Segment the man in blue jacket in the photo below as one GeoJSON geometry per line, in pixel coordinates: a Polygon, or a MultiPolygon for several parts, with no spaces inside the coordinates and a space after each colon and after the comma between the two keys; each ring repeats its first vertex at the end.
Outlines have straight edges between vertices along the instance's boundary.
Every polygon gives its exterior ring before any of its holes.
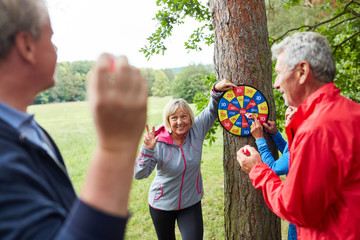
{"type": "Polygon", "coordinates": [[[63,160],[57,147],[45,130],[38,125],[31,114],[27,113],[27,107],[31,104],[38,93],[54,85],[54,73],[57,56],[56,49],[51,40],[53,34],[47,9],[43,0],[0,0],[0,179],[0,239],[123,239],[128,213],[127,205],[138,144],[145,125],[147,96],[145,80],[138,71],[129,65],[123,56],[115,60],[108,54],[101,55],[94,68],[89,80],[88,97],[98,139],[97,145],[79,198],[76,196],[63,160]]]}

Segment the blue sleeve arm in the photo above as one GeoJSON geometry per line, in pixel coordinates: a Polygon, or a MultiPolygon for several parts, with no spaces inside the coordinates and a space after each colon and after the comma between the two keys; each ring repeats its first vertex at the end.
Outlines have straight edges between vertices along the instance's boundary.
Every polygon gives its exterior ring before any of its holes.
{"type": "Polygon", "coordinates": [[[58,240],[63,239],[70,240],[87,239],[91,240],[102,239],[116,240],[125,238],[124,237],[127,220],[129,218],[125,217],[111,216],[89,206],[83,202],[81,200],[77,199],[73,206],[67,219],[63,227],[55,239],[58,240]]]}
{"type": "Polygon", "coordinates": [[[271,135],[275,143],[278,150],[282,153],[284,153],[284,150],[287,144],[287,143],[282,136],[278,130],[277,133],[275,135],[271,135]]]}
{"type": "Polygon", "coordinates": [[[76,196],[66,176],[50,161],[42,161],[43,165],[38,165],[34,164],[38,159],[25,158],[23,154],[8,154],[6,156],[2,155],[2,161],[7,163],[4,165],[0,163],[0,239],[41,239],[72,240],[123,239],[128,216],[121,217],[108,214],[92,207],[79,200],[76,196]],[[29,165],[23,164],[26,159],[29,165]],[[13,155],[18,158],[12,158],[13,155]]]}
{"type": "Polygon", "coordinates": [[[289,154],[283,154],[276,162],[272,154],[268,148],[266,141],[264,138],[259,138],[261,139],[256,140],[256,142],[262,161],[268,165],[277,175],[281,175],[286,174],[288,173],[289,165],[289,154]]]}

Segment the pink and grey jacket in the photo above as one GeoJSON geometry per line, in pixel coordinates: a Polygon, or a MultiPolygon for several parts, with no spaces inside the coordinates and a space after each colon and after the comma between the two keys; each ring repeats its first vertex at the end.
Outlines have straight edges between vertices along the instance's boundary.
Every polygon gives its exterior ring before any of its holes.
{"type": "Polygon", "coordinates": [[[213,87],[209,105],[196,117],[193,125],[186,134],[186,138],[181,146],[177,146],[164,126],[162,125],[156,130],[156,134],[159,138],[154,150],[150,150],[142,146],[135,166],[134,175],[136,179],[148,178],[156,166],[156,175],[152,183],[149,191],[148,202],[153,208],[163,210],[180,210],[192,206],[200,201],[204,194],[200,165],[201,165],[202,146],[206,135],[217,117],[217,109],[221,96],[222,92],[215,92],[213,87]]]}

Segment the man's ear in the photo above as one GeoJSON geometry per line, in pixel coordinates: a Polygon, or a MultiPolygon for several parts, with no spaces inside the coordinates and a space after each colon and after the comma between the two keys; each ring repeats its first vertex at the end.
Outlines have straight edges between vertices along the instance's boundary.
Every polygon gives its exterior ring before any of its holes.
{"type": "Polygon", "coordinates": [[[308,62],[304,61],[303,61],[298,64],[299,83],[302,85],[305,83],[309,76],[311,69],[311,68],[308,62]]]}
{"type": "Polygon", "coordinates": [[[31,63],[35,63],[36,59],[35,57],[36,39],[29,33],[24,31],[20,31],[22,32],[17,33],[15,37],[15,45],[18,51],[20,56],[26,61],[31,63]]]}

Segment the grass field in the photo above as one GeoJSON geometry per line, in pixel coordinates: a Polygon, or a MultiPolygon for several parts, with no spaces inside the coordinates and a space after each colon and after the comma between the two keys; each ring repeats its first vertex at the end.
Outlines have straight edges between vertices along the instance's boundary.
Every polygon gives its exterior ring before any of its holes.
{"type": "MultiPolygon", "coordinates": [[[[48,131],[55,141],[59,148],[65,161],[76,191],[80,192],[95,144],[95,133],[91,116],[87,102],[72,102],[70,103],[64,103],[41,105],[34,105],[29,107],[29,112],[34,113],[37,121],[48,131]]],[[[223,199],[224,199],[223,185],[224,179],[222,161],[223,146],[222,135],[222,131],[217,131],[217,141],[210,147],[204,147],[202,161],[202,171],[205,193],[202,203],[204,223],[204,239],[209,240],[214,239],[219,240],[224,239],[223,199]]],[[[155,174],[152,174],[149,178],[142,180],[134,180],[132,186],[130,201],[130,207],[131,217],[128,223],[127,228],[126,239],[131,240],[155,240],[156,236],[149,213],[147,200],[148,190],[155,174]]],[[[165,105],[170,99],[170,97],[160,98],[150,96],[148,104],[148,124],[158,126],[162,121],[162,111],[165,105]]],[[[282,239],[286,239],[287,229],[287,223],[283,220],[283,235],[282,239]]],[[[177,239],[181,239],[180,232],[176,229],[177,239]]]]}

